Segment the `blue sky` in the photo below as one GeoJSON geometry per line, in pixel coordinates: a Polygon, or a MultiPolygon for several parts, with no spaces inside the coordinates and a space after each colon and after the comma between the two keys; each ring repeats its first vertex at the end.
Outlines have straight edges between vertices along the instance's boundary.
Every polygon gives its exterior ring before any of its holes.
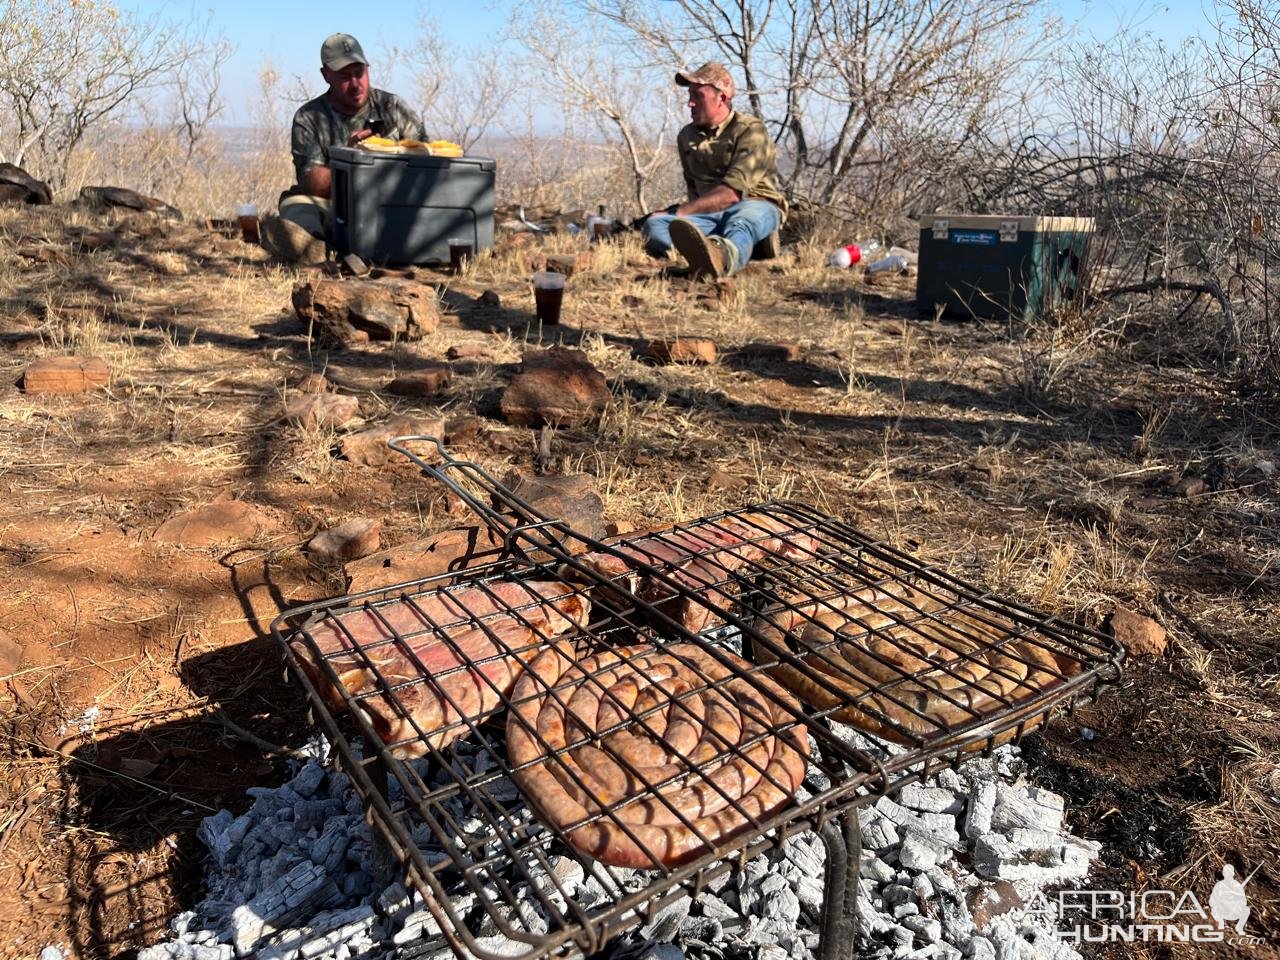
{"type": "MultiPolygon", "coordinates": [[[[374,84],[393,90],[406,90],[393,64],[384,63],[383,51],[390,45],[408,43],[416,33],[419,10],[424,9],[439,25],[444,38],[455,45],[475,45],[502,31],[513,0],[471,0],[467,2],[426,2],[420,6],[409,0],[357,4],[327,0],[261,0],[222,0],[216,5],[189,5],[171,0],[117,0],[119,7],[145,17],[155,16],[184,23],[209,23],[210,34],[223,34],[237,49],[224,72],[223,91],[226,102],[225,123],[247,123],[252,115],[259,73],[268,62],[282,74],[286,88],[294,76],[301,76],[317,94],[323,90],[318,61],[319,46],[324,37],[335,31],[350,32],[359,38],[372,62],[374,84]]],[[[1102,39],[1122,27],[1144,33],[1148,32],[1175,43],[1205,30],[1209,20],[1201,0],[1126,3],[1115,0],[1053,0],[1064,20],[1102,39]]]]}

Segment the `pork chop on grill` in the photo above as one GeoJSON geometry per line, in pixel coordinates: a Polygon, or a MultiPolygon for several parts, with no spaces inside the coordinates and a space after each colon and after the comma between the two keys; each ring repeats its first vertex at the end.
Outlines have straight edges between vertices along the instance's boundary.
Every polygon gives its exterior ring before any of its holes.
{"type": "MultiPolygon", "coordinates": [[[[752,510],[715,519],[633,535],[608,544],[610,550],[589,552],[574,559],[590,572],[613,581],[611,589],[601,590],[598,599],[625,607],[635,597],[651,605],[693,633],[721,624],[722,617],[699,600],[723,608],[731,608],[739,592],[739,577],[760,569],[810,561],[817,556],[818,542],[813,536],[764,511],[752,510]]],[[[584,574],[569,563],[561,570],[566,579],[582,582],[584,574]]]]}
{"type": "Polygon", "coordinates": [[[471,731],[472,727],[501,709],[524,663],[549,647],[572,651],[571,641],[563,635],[587,623],[591,605],[579,590],[560,582],[503,580],[466,587],[432,590],[322,618],[317,623],[303,626],[289,643],[300,664],[327,701],[340,710],[348,705],[366,715],[396,757],[404,759],[425,755],[431,747],[442,748],[471,731]]]}

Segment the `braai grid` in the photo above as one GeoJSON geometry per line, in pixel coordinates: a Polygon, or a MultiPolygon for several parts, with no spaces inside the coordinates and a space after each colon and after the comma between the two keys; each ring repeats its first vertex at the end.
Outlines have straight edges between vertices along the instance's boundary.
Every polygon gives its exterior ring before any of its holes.
{"type": "Polygon", "coordinates": [[[486,957],[478,939],[488,930],[528,946],[525,957],[598,952],[612,936],[795,833],[817,829],[829,849],[821,955],[834,958],[852,950],[850,910],[857,888],[856,807],[963,756],[1027,732],[1056,705],[1096,695],[1098,685],[1118,677],[1121,654],[1108,638],[997,599],[802,504],[773,502],[603,544],[541,515],[473,464],[451,460],[429,465],[400,438],[391,445],[462,497],[505,539],[509,560],[293,610],[273,624],[273,633],[391,853],[421,892],[451,947],[486,957]],[[520,784],[543,769],[578,796],[602,797],[578,751],[607,758],[644,799],[589,803],[580,816],[549,818],[520,784]],[[556,743],[533,717],[548,708],[570,714],[567,686],[541,676],[549,665],[553,674],[578,672],[579,689],[615,722],[556,743]],[[655,780],[617,744],[637,728],[657,743],[672,725],[698,729],[699,762],[669,757],[655,780]],[[628,683],[628,663],[669,662],[689,683],[633,709],[603,678],[607,659],[628,683]],[[570,837],[608,835],[651,861],[642,871],[578,852],[570,837]],[[626,812],[633,802],[691,846],[672,866],[626,812]],[[586,625],[561,632],[539,623],[552,584],[563,606],[592,605],[586,625]],[[716,778],[730,764],[733,777],[795,798],[756,810],[716,778]],[[855,750],[833,725],[852,718],[866,721],[893,750],[855,750]],[[731,828],[714,836],[680,797],[679,787],[719,812],[731,828]],[[481,688],[479,717],[450,692],[450,675],[464,671],[481,688]],[[761,751],[794,763],[798,743],[807,754],[799,787],[760,758],[761,751]],[[725,715],[727,703],[739,707],[742,727],[754,729],[741,743],[706,718],[725,715]],[[513,725],[539,756],[513,764],[504,731],[513,725]],[[369,755],[360,758],[329,707],[349,712],[369,755]],[[431,673],[417,651],[429,640],[456,665],[431,673]],[[410,705],[425,697],[447,722],[424,729],[410,705]],[[599,887],[576,886],[555,868],[571,857],[599,887]],[[515,690],[503,689],[501,668],[515,658],[527,665],[515,690]],[[776,674],[808,694],[811,707],[777,687],[776,674]],[[939,723],[920,698],[957,720],[939,723]],[[859,649],[858,664],[842,658],[845,649],[859,649]]]}

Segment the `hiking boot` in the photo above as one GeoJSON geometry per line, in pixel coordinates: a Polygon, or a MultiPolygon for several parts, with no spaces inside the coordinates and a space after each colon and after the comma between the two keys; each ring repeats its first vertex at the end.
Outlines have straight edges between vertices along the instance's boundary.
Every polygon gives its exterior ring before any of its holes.
{"type": "Polygon", "coordinates": [[[309,264],[324,261],[326,254],[325,244],[323,240],[314,236],[299,224],[277,216],[269,216],[262,219],[260,227],[261,244],[270,255],[281,262],[299,264],[309,264]]]}
{"type": "Polygon", "coordinates": [[[705,278],[716,279],[726,276],[730,271],[729,252],[719,237],[709,237],[701,232],[691,220],[676,218],[670,222],[670,234],[673,246],[687,261],[695,278],[705,278]]]}

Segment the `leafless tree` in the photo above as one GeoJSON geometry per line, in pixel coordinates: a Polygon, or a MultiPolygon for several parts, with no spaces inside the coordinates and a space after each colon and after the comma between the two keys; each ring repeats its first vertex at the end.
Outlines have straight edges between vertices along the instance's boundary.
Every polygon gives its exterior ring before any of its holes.
{"type": "Polygon", "coordinates": [[[519,79],[501,48],[489,43],[463,47],[448,43],[441,35],[438,25],[425,11],[419,12],[416,37],[401,51],[391,51],[391,57],[410,64],[414,86],[414,102],[419,108],[429,137],[454,140],[468,151],[491,131],[495,121],[514,95],[519,79]]]}
{"type": "Polygon", "coordinates": [[[56,189],[65,184],[69,155],[93,126],[118,113],[134,96],[172,81],[175,72],[192,53],[180,28],[156,19],[142,20],[99,0],[78,0],[74,4],[52,0],[4,0],[0,7],[0,100],[6,104],[9,149],[6,158],[49,180],[56,189]]]}
{"type": "Polygon", "coordinates": [[[617,145],[630,176],[637,214],[651,210],[649,188],[657,172],[674,159],[669,142],[674,125],[672,71],[665,65],[656,69],[633,56],[634,50],[603,31],[597,30],[591,21],[570,9],[544,3],[516,15],[512,32],[527,51],[531,62],[525,75],[536,77],[543,90],[565,92],[595,119],[598,137],[617,145]],[[577,24],[571,31],[564,28],[569,22],[577,24]]]}

